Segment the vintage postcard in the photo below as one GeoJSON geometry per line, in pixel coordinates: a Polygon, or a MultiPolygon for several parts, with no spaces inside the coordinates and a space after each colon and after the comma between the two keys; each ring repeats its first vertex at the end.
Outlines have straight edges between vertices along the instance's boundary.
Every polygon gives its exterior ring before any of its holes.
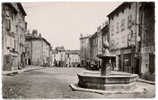
{"type": "Polygon", "coordinates": [[[2,36],[1,40],[2,46],[2,98],[5,99],[79,99],[106,98],[154,98],[156,94],[155,78],[155,54],[155,8],[156,4],[155,1],[123,1],[119,0],[119,2],[109,1],[94,1],[96,2],[89,1],[85,2],[81,1],[76,2],[72,1],[64,1],[60,2],[54,1],[47,1],[39,2],[41,1],[19,2],[1,2],[1,15],[2,23],[1,28],[2,36]]]}

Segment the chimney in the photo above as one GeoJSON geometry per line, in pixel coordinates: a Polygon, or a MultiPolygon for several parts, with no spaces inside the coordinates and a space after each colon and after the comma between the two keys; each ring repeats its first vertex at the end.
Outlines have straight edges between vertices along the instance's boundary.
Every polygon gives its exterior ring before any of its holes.
{"type": "Polygon", "coordinates": [[[39,33],[39,37],[42,37],[41,33],[39,33]]]}
{"type": "Polygon", "coordinates": [[[32,32],[32,35],[36,37],[37,37],[38,32],[35,28],[32,32]]]}

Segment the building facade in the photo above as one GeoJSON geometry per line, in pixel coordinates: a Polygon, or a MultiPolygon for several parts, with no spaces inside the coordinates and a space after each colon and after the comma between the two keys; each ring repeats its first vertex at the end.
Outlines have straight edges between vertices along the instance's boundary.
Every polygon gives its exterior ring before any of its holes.
{"type": "Polygon", "coordinates": [[[85,67],[89,65],[90,61],[90,38],[89,40],[90,36],[91,35],[83,36],[81,34],[80,41],[80,56],[81,66],[85,67]]]}
{"type": "Polygon", "coordinates": [[[52,66],[56,66],[57,64],[56,57],[57,51],[54,49],[51,50],[52,60],[52,66]]]}
{"type": "Polygon", "coordinates": [[[117,65],[120,71],[122,71],[139,74],[139,75],[143,75],[148,72],[151,69],[153,73],[155,67],[154,62],[154,54],[155,42],[154,29],[155,25],[154,14],[154,3],[148,2],[150,3],[140,2],[124,2],[118,7],[108,15],[109,21],[110,42],[110,50],[113,54],[117,55],[117,65]]]}
{"type": "Polygon", "coordinates": [[[66,66],[65,62],[66,58],[65,59],[66,52],[65,48],[63,46],[59,46],[55,48],[54,55],[55,59],[54,57],[55,64],[56,62],[55,66],[60,67],[65,67],[66,66]]]}
{"type": "Polygon", "coordinates": [[[149,80],[155,80],[155,4],[152,2],[145,2],[140,4],[142,5],[139,7],[140,13],[140,17],[139,15],[140,21],[140,26],[139,30],[141,38],[140,48],[141,62],[141,67],[140,71],[142,75],[142,77],[143,77],[149,80]]]}
{"type": "Polygon", "coordinates": [[[117,56],[117,66],[118,66],[120,71],[123,71],[133,73],[139,73],[139,68],[138,71],[134,69],[138,69],[134,67],[139,67],[139,65],[137,66],[135,65],[135,61],[136,47],[136,41],[138,37],[138,27],[136,23],[138,23],[138,19],[137,17],[139,13],[138,14],[137,6],[138,6],[136,2],[130,2],[126,3],[126,2],[122,4],[112,12],[108,15],[109,20],[110,36],[110,51],[117,56]]]}
{"type": "Polygon", "coordinates": [[[66,67],[80,67],[80,51],[78,50],[67,50],[66,53],[66,67]]]}
{"type": "Polygon", "coordinates": [[[91,65],[95,64],[97,68],[98,66],[98,69],[101,65],[102,60],[98,58],[98,55],[105,55],[104,42],[109,41],[109,27],[107,22],[104,23],[98,27],[96,32],[90,37],[90,63],[91,65]]]}
{"type": "Polygon", "coordinates": [[[97,32],[93,34],[90,38],[90,61],[91,63],[95,63],[99,61],[98,56],[97,58],[98,52],[98,36],[97,32]]]}
{"type": "Polygon", "coordinates": [[[30,33],[29,33],[25,35],[26,43],[25,42],[26,55],[26,59],[25,59],[27,64],[30,65],[46,66],[50,66],[52,64],[51,55],[51,46],[49,42],[44,38],[43,38],[40,33],[39,36],[37,31],[34,32],[30,33]]]}
{"type": "Polygon", "coordinates": [[[24,61],[25,55],[25,51],[24,46],[25,40],[24,35],[26,32],[27,28],[27,24],[25,20],[26,13],[21,3],[3,3],[2,6],[2,41],[3,59],[3,70],[16,70],[24,67],[25,65],[25,59],[24,61]]]}

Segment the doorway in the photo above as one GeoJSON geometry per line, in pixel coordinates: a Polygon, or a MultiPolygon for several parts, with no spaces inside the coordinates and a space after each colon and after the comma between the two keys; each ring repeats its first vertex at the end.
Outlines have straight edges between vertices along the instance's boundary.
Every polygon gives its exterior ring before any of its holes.
{"type": "Polygon", "coordinates": [[[28,65],[31,65],[31,59],[29,57],[28,61],[28,65]]]}

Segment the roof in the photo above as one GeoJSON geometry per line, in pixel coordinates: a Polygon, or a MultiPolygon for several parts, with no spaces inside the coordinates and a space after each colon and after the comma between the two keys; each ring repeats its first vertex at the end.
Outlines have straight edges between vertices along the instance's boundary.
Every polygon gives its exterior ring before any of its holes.
{"type": "Polygon", "coordinates": [[[13,11],[17,13],[18,11],[14,4],[12,3],[4,2],[6,3],[2,3],[2,5],[5,5],[11,7],[13,11]]]}
{"type": "Polygon", "coordinates": [[[80,54],[80,50],[66,50],[66,53],[69,54],[78,54],[79,55],[80,54]]]}
{"type": "Polygon", "coordinates": [[[89,38],[91,39],[97,37],[97,32],[96,32],[89,38]]]}
{"type": "Polygon", "coordinates": [[[41,37],[36,37],[29,34],[30,35],[26,34],[28,35],[25,34],[25,39],[29,41],[30,40],[41,40],[45,41],[45,43],[49,45],[50,47],[51,45],[50,44],[45,38],[41,37]]]}
{"type": "Polygon", "coordinates": [[[45,38],[41,37],[50,47],[51,45],[45,38]]]}
{"type": "Polygon", "coordinates": [[[107,26],[104,26],[101,30],[103,34],[105,34],[109,32],[109,25],[105,25],[107,26]]]}
{"type": "MultiPolygon", "coordinates": [[[[108,32],[108,27],[109,29],[108,25],[110,24],[106,23],[103,27],[102,26],[100,32],[101,30],[104,34],[108,32]]],[[[98,33],[99,32],[96,32],[92,35],[91,35],[90,39],[96,38],[98,33]]]]}
{"type": "Polygon", "coordinates": [[[55,50],[60,51],[65,51],[65,48],[62,46],[58,46],[60,47],[56,47],[55,50]]]}
{"type": "Polygon", "coordinates": [[[123,9],[129,5],[129,4],[133,2],[125,2],[121,4],[117,7],[117,8],[107,15],[107,17],[110,17],[117,13],[118,13],[123,9]]]}
{"type": "Polygon", "coordinates": [[[7,2],[3,3],[4,5],[7,5],[13,8],[13,9],[15,12],[18,12],[18,8],[19,8],[19,10],[22,12],[22,14],[25,16],[27,15],[21,3],[7,3],[7,2]],[[15,5],[17,5],[17,7],[15,5]],[[17,7],[19,7],[17,8],[17,7]]]}
{"type": "Polygon", "coordinates": [[[21,11],[24,16],[26,16],[27,15],[21,3],[17,3],[17,5],[21,11]]]}
{"type": "Polygon", "coordinates": [[[80,39],[86,39],[91,37],[91,35],[86,36],[80,37],[80,39]]]}

